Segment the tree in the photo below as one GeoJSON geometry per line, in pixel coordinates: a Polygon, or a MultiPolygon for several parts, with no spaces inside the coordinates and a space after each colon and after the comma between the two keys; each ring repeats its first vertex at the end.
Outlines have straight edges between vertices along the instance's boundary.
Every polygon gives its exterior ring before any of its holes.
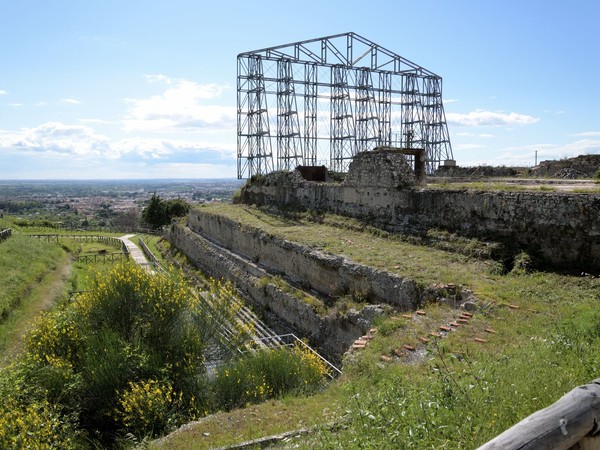
{"type": "Polygon", "coordinates": [[[149,203],[143,211],[142,214],[142,218],[153,228],[159,228],[165,225],[168,225],[173,218],[186,216],[190,209],[190,204],[184,200],[179,198],[166,201],[162,199],[154,193],[149,203]]]}
{"type": "Polygon", "coordinates": [[[166,205],[167,215],[169,218],[169,220],[175,217],[182,217],[186,215],[189,211],[190,207],[189,203],[182,199],[178,198],[174,199],[168,201],[166,205]]]}
{"type": "Polygon", "coordinates": [[[149,203],[144,209],[142,213],[142,217],[145,222],[155,229],[168,224],[170,220],[167,216],[166,203],[158,196],[154,193],[151,198],[149,203]]]}

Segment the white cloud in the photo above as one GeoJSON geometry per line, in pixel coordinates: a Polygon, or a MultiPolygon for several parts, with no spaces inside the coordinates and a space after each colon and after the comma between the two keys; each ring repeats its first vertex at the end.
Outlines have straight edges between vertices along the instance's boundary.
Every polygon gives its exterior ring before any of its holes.
{"type": "Polygon", "coordinates": [[[187,159],[191,156],[197,159],[202,159],[202,153],[211,152],[218,154],[221,159],[232,159],[236,157],[236,152],[235,148],[203,142],[197,142],[186,140],[153,139],[141,138],[132,138],[130,139],[123,139],[114,143],[114,148],[117,153],[122,155],[129,154],[134,154],[143,157],[149,157],[154,159],[175,158],[187,159]]]}
{"type": "Polygon", "coordinates": [[[8,92],[5,90],[0,89],[0,96],[2,95],[6,95],[8,92]]]}
{"type": "Polygon", "coordinates": [[[25,128],[17,132],[0,134],[0,148],[6,148],[28,153],[34,152],[49,155],[69,155],[81,157],[88,156],[111,155],[111,151],[108,138],[98,134],[91,128],[83,126],[72,126],[57,122],[49,122],[34,128],[25,128]]]}
{"type": "Polygon", "coordinates": [[[202,141],[194,141],[179,139],[160,139],[134,138],[115,140],[98,133],[89,126],[81,125],[68,125],[58,122],[48,122],[33,128],[25,128],[16,132],[0,132],[0,150],[10,151],[18,155],[32,155],[71,158],[91,158],[96,161],[107,160],[116,160],[125,158],[138,159],[167,160],[171,162],[194,163],[204,159],[224,161],[235,161],[236,151],[234,147],[202,141]]]}
{"type": "Polygon", "coordinates": [[[13,107],[18,108],[24,106],[22,103],[10,103],[7,105],[13,107]]]}
{"type": "Polygon", "coordinates": [[[64,103],[77,105],[81,104],[81,101],[77,100],[78,99],[68,98],[64,98],[66,99],[62,99],[63,104],[64,103]]]}
{"type": "Polygon", "coordinates": [[[149,83],[157,83],[162,82],[168,84],[172,84],[174,80],[174,79],[165,75],[159,74],[143,74],[144,78],[146,78],[149,83]]]}
{"type": "Polygon", "coordinates": [[[448,124],[459,126],[498,126],[527,125],[535,123],[540,119],[527,115],[515,113],[507,113],[487,111],[479,109],[465,114],[461,113],[446,113],[446,117],[448,124]]]}
{"type": "Polygon", "coordinates": [[[234,130],[236,126],[236,108],[232,106],[221,106],[207,103],[206,101],[219,98],[228,87],[224,85],[212,84],[201,85],[187,80],[170,78],[163,75],[147,75],[146,78],[151,82],[164,82],[168,87],[162,94],[143,99],[126,99],[129,108],[123,121],[123,128],[127,131],[177,132],[186,131],[194,131],[210,129],[227,129],[234,130]]]}
{"type": "MultiPolygon", "coordinates": [[[[498,166],[533,166],[535,161],[535,154],[537,150],[537,159],[538,163],[545,160],[557,160],[563,158],[569,158],[584,154],[600,154],[600,140],[585,139],[572,142],[564,145],[548,144],[534,144],[523,146],[519,146],[507,147],[500,150],[492,157],[486,152],[487,157],[483,158],[467,159],[457,158],[459,165],[464,166],[489,165],[498,166]]],[[[465,149],[454,147],[459,152],[465,149]]]]}

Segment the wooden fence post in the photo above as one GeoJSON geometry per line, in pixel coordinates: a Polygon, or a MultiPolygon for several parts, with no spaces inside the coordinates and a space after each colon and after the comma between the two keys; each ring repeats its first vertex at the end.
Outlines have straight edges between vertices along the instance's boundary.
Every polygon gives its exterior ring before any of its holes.
{"type": "Polygon", "coordinates": [[[568,450],[572,448],[583,449],[600,449],[600,377],[586,385],[580,386],[570,391],[553,404],[531,415],[482,446],[477,450],[535,450],[549,449],[558,450],[568,450]]]}

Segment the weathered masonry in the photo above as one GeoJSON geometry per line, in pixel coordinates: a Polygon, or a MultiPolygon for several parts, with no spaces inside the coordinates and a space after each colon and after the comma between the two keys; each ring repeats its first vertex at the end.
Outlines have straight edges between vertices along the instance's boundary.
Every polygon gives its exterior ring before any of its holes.
{"type": "Polygon", "coordinates": [[[402,156],[391,150],[358,154],[351,165],[346,179],[340,183],[328,182],[322,183],[303,180],[299,172],[275,172],[248,183],[242,190],[241,200],[245,203],[261,205],[278,204],[330,212],[366,220],[391,231],[418,233],[434,228],[451,231],[463,236],[503,242],[517,250],[524,250],[551,266],[567,269],[593,271],[600,271],[600,195],[550,192],[505,192],[458,189],[437,190],[417,187],[407,171],[402,156]]]}

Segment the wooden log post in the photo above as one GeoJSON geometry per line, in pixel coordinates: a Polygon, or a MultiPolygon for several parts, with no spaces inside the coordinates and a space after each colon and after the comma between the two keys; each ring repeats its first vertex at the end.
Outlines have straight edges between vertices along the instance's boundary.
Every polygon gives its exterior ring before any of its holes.
{"type": "Polygon", "coordinates": [[[560,450],[579,449],[583,450],[600,449],[600,377],[589,384],[578,387],[567,393],[552,405],[531,415],[482,446],[477,450],[491,450],[495,449],[510,450],[536,450],[549,449],[560,450]]]}

